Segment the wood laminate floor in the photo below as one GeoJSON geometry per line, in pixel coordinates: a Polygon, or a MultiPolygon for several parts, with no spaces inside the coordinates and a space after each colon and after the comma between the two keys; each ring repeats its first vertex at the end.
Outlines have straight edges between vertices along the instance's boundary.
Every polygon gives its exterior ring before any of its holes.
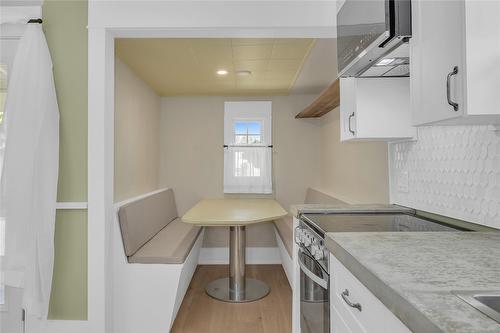
{"type": "Polygon", "coordinates": [[[205,286],[210,282],[216,279],[228,276],[228,265],[199,265],[195,273],[172,328],[171,333],[287,333],[291,333],[292,292],[281,265],[246,265],[246,271],[247,277],[259,279],[267,284],[271,289],[270,294],[264,298],[255,302],[235,304],[218,301],[208,296],[205,292],[205,286]]]}

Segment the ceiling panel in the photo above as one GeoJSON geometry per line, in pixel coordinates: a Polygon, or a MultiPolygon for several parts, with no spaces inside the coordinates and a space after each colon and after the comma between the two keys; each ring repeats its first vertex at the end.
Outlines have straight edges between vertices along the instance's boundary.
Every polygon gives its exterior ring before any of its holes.
{"type": "Polygon", "coordinates": [[[230,39],[212,38],[197,38],[193,39],[175,38],[166,39],[154,38],[142,39],[128,38],[116,40],[116,54],[118,58],[127,64],[130,68],[159,94],[163,96],[210,95],[287,95],[292,87],[303,64],[315,42],[315,39],[303,39],[245,38],[230,39]],[[219,76],[215,73],[221,69],[228,70],[227,76],[219,76]],[[242,70],[251,71],[251,75],[241,76],[236,73],[242,70]]]}
{"type": "Polygon", "coordinates": [[[233,51],[233,56],[234,60],[262,60],[269,59],[273,51],[273,44],[263,44],[259,45],[236,45],[232,47],[233,51]]]}

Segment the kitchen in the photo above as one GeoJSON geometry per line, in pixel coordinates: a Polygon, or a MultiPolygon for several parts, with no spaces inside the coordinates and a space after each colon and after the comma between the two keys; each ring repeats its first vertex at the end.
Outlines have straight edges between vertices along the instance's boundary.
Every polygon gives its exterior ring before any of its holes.
{"type": "MultiPolygon", "coordinates": [[[[496,1],[453,0],[345,1],[275,2],[126,2],[88,1],[71,20],[56,21],[62,14],[50,0],[29,12],[30,21],[45,31],[52,58],[61,119],[61,185],[71,189],[74,179],[84,180],[85,190],[78,196],[59,189],[55,243],[55,263],[51,294],[43,296],[49,315],[39,317],[22,302],[22,290],[7,269],[6,294],[0,305],[1,331],[23,326],[26,332],[294,332],[499,332],[500,254],[500,110],[495,102],[500,86],[500,72],[496,64],[500,56],[500,4],[496,1]],[[80,59],[81,71],[88,71],[88,92],[75,87],[73,93],[63,92],[73,86],[64,73],[77,66],[66,60],[78,58],[63,42],[73,39],[55,27],[75,24],[75,17],[81,17],[79,28],[88,58],[80,59]],[[69,128],[79,122],[69,97],[79,90],[88,102],[83,115],[89,120],[82,141],[72,137],[69,128]],[[78,177],[67,151],[83,151],[88,167],[78,177]],[[73,225],[63,220],[73,213],[73,225]]],[[[3,72],[11,74],[14,52],[1,52],[3,72]]],[[[11,36],[2,21],[2,50],[8,50],[18,31],[11,36]]],[[[20,13],[23,6],[5,5],[3,13],[20,13]]],[[[7,75],[2,87],[2,102],[9,88],[7,75]]]]}

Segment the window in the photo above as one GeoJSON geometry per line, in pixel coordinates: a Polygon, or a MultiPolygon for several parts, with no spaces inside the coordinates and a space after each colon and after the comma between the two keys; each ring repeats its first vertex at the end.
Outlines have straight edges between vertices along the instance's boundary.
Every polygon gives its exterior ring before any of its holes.
{"type": "Polygon", "coordinates": [[[236,121],[234,124],[235,137],[234,138],[236,144],[262,144],[262,123],[259,121],[236,121]]]}
{"type": "Polygon", "coordinates": [[[272,193],[272,146],[271,135],[271,102],[255,101],[249,102],[225,102],[225,126],[224,141],[225,149],[224,156],[224,193],[272,193]]]}

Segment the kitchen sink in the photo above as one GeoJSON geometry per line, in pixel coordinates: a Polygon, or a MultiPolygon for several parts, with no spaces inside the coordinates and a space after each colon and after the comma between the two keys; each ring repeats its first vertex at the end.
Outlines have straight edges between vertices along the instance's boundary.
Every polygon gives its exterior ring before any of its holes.
{"type": "Polygon", "coordinates": [[[453,295],[454,294],[475,308],[492,319],[500,323],[500,291],[452,291],[453,295]]]}

